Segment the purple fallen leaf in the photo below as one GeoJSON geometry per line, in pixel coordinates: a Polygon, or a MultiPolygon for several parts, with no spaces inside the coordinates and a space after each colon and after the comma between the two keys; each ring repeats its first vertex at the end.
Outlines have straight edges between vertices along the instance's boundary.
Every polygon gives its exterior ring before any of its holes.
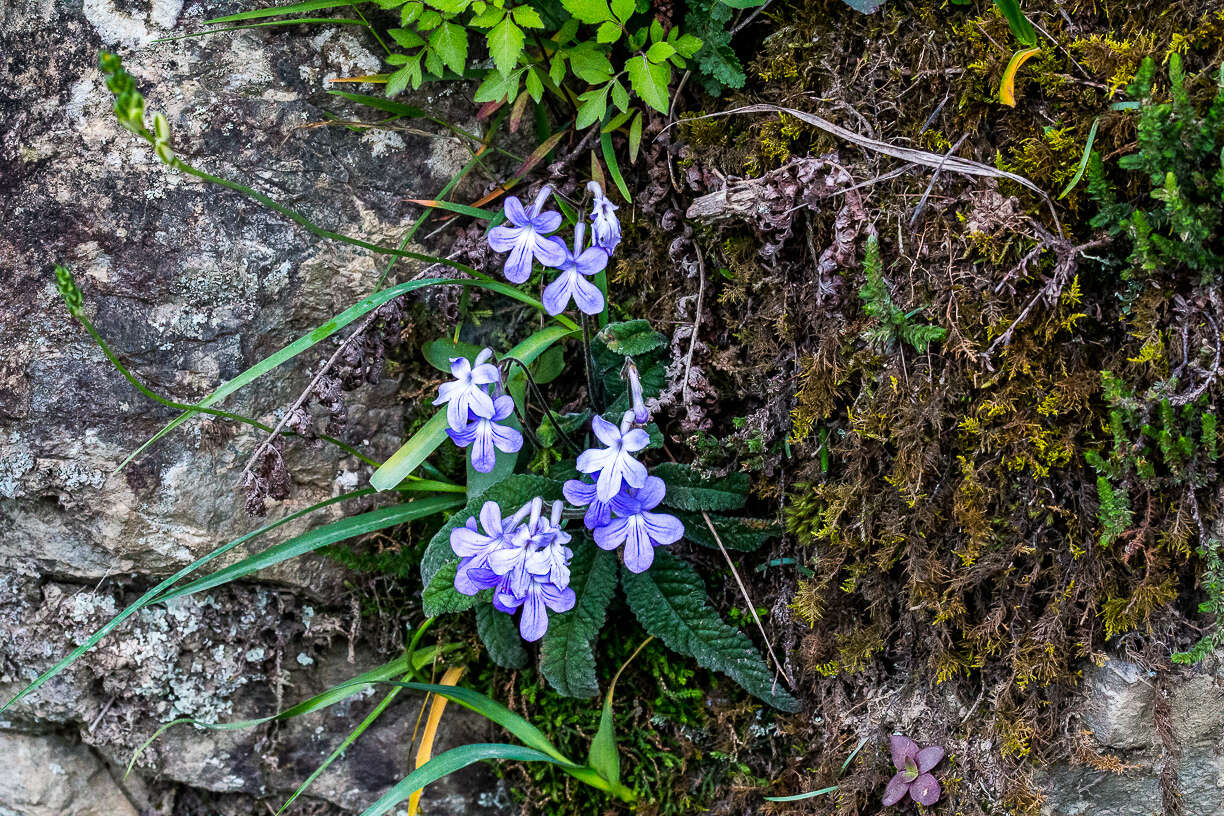
{"type": "Polygon", "coordinates": [[[940,785],[932,775],[928,773],[920,776],[909,786],[910,796],[918,803],[925,806],[933,805],[939,799],[941,792],[940,785]]]}

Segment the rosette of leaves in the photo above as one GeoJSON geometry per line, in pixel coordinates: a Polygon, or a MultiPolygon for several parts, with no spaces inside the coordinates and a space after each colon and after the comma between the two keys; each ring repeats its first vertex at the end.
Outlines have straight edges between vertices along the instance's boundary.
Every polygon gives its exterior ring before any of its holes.
{"type": "MultiPolygon", "coordinates": [[[[573,535],[570,585],[578,598],[572,611],[553,615],[537,654],[540,672],[560,694],[587,698],[599,694],[595,646],[619,587],[630,610],[646,632],[660,639],[669,649],[695,660],[703,667],[723,673],[753,695],[784,711],[796,711],[798,703],[774,682],[769,667],[746,634],[725,622],[707,599],[704,581],[690,564],[667,549],[656,549],[654,565],[637,575],[618,563],[616,553],[599,549],[581,524],[566,528],[573,535]]],[[[450,546],[450,531],[478,513],[484,502],[493,501],[503,508],[519,507],[538,495],[547,502],[562,498],[563,479],[575,473],[572,459],[564,459],[548,477],[514,472],[486,488],[447,521],[429,542],[421,562],[424,612],[430,616],[476,609],[478,633],[495,663],[510,668],[523,668],[531,659],[511,615],[493,614],[488,590],[474,597],[458,593],[453,586],[458,560],[450,546]]],[[[704,519],[708,515],[724,547],[745,552],[754,550],[779,533],[772,523],[736,515],[745,508],[748,479],[744,473],[711,480],[680,464],[666,462],[651,469],[668,484],[663,505],[686,524],[686,540],[706,548],[719,546],[704,519]]],[[[629,406],[619,372],[629,357],[639,366],[646,398],[656,396],[664,382],[663,364],[668,341],[644,319],[607,325],[591,342],[596,375],[603,388],[609,417],[629,406]]]]}

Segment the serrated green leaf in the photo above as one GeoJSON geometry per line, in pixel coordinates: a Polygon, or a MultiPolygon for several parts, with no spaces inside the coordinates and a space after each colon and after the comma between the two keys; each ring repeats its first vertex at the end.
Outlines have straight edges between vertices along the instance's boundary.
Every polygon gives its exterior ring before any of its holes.
{"type": "Polygon", "coordinates": [[[525,28],[543,28],[544,24],[539,14],[535,9],[528,5],[521,5],[515,7],[512,11],[514,21],[519,25],[525,28]]]}
{"type": "Polygon", "coordinates": [[[626,23],[635,11],[636,5],[634,0],[611,0],[610,6],[613,14],[621,23],[626,23]]]}
{"type": "Polygon", "coordinates": [[[517,25],[507,16],[492,29],[488,32],[487,39],[488,47],[497,69],[504,76],[508,76],[515,66],[523,51],[525,36],[521,28],[517,25]]]}
{"type": "Polygon", "coordinates": [[[609,21],[600,24],[596,33],[596,41],[601,44],[607,44],[616,42],[620,37],[622,33],[622,27],[614,22],[609,21]]]}
{"type": "Polygon", "coordinates": [[[704,583],[691,566],[664,549],[656,549],[654,563],[649,570],[638,575],[622,568],[622,582],[630,608],[647,632],[658,637],[672,650],[695,659],[701,666],[725,674],[750,693],[782,711],[793,712],[799,710],[798,702],[773,681],[769,669],[761,655],[744,633],[726,624],[707,603],[704,583]]]}
{"type": "Polygon", "coordinates": [[[470,4],[470,0],[424,0],[428,5],[450,16],[466,11],[470,4]]]}
{"type": "Polygon", "coordinates": [[[409,55],[400,53],[391,53],[386,58],[387,63],[394,66],[403,66],[410,60],[409,55]]]}
{"type": "Polygon", "coordinates": [[[430,46],[446,66],[458,74],[463,74],[466,66],[468,47],[467,31],[463,26],[449,22],[445,22],[434,31],[429,40],[430,46]]]}
{"type": "MultiPolygon", "coordinates": [[[[728,550],[747,552],[755,551],[766,542],[781,535],[781,529],[775,524],[761,519],[710,515],[710,519],[718,533],[724,547],[728,550]]],[[[685,524],[685,539],[712,549],[718,549],[718,542],[710,532],[703,516],[699,513],[676,511],[675,515],[685,524]]]]}
{"type": "Polygon", "coordinates": [[[744,506],[749,485],[747,474],[737,473],[716,479],[705,479],[692,470],[689,466],[677,463],[662,463],[654,469],[654,474],[665,481],[668,490],[662,503],[668,506],[683,510],[699,512],[704,510],[708,512],[736,510],[744,506]]]}
{"type": "Polygon", "coordinates": [[[397,44],[405,48],[415,48],[423,45],[425,41],[416,32],[401,28],[392,28],[387,32],[397,44]]]}
{"type": "Polygon", "coordinates": [[[497,70],[488,70],[482,83],[474,94],[474,101],[478,103],[498,102],[517,96],[520,72],[515,72],[505,78],[497,70]]]}
{"type": "Polygon", "coordinates": [[[606,54],[599,50],[592,43],[584,43],[567,51],[573,73],[583,80],[592,85],[600,85],[612,79],[613,67],[606,54]]]}
{"type": "Polygon", "coordinates": [[[476,28],[488,29],[497,25],[506,15],[504,8],[490,7],[475,16],[469,21],[469,25],[476,28]]]}
{"type": "Polygon", "coordinates": [[[476,618],[478,634],[490,657],[496,664],[504,668],[519,669],[526,667],[528,656],[513,616],[497,610],[490,604],[481,604],[476,606],[476,618]]]}
{"type": "Polygon", "coordinates": [[[567,613],[550,616],[549,626],[541,645],[540,670],[553,688],[566,697],[593,697],[599,692],[592,644],[604,624],[607,607],[614,593],[617,580],[616,556],[586,541],[574,547],[570,586],[575,590],[577,601],[574,609],[567,613]]]}
{"type": "Polygon", "coordinates": [[[667,345],[667,338],[653,329],[649,321],[642,319],[612,323],[599,331],[597,338],[609,351],[622,356],[637,356],[667,345]]]}
{"type": "Polygon", "coordinates": [[[441,58],[435,50],[427,50],[423,52],[425,72],[434,77],[442,77],[444,70],[444,66],[441,58]]]}
{"type": "Polygon", "coordinates": [[[419,0],[412,0],[404,5],[401,9],[401,25],[406,27],[416,21],[424,10],[424,4],[419,0]]]}
{"type": "Polygon", "coordinates": [[[533,67],[527,71],[525,78],[525,89],[529,96],[538,104],[542,100],[544,89],[544,85],[537,68],[533,67]]]}
{"type": "Polygon", "coordinates": [[[629,103],[629,95],[627,90],[623,84],[618,79],[613,81],[612,88],[612,100],[617,109],[627,114],[629,103]]]}
{"type": "Polygon", "coordinates": [[[417,30],[423,32],[431,30],[435,28],[443,22],[443,16],[438,12],[433,10],[425,9],[416,21],[417,30]]]}
{"type": "Polygon", "coordinates": [[[601,120],[605,114],[609,89],[608,84],[602,87],[586,92],[579,97],[582,101],[576,115],[575,128],[581,130],[601,120]]]}
{"type": "Polygon", "coordinates": [[[632,88],[644,102],[662,113],[667,113],[669,104],[668,91],[671,75],[670,65],[651,63],[644,55],[631,58],[626,63],[626,68],[632,88]]]}
{"type": "Polygon", "coordinates": [[[677,52],[682,56],[686,58],[691,58],[701,49],[703,42],[701,39],[691,34],[686,33],[681,36],[675,41],[674,46],[677,52]]]}
{"type": "Polygon", "coordinates": [[[647,51],[645,55],[650,62],[661,62],[668,59],[676,53],[676,49],[668,42],[663,41],[654,43],[647,51]]]}
{"type": "Polygon", "coordinates": [[[607,0],[562,0],[562,4],[566,10],[583,23],[595,24],[612,19],[612,15],[607,0]]]}
{"type": "Polygon", "coordinates": [[[549,66],[549,77],[554,85],[560,85],[564,79],[566,74],[566,69],[565,54],[559,51],[553,58],[549,66]]]}
{"type": "Polygon", "coordinates": [[[392,73],[388,78],[386,85],[384,87],[384,93],[389,97],[393,97],[403,92],[409,85],[414,75],[414,67],[405,65],[392,73]]]}

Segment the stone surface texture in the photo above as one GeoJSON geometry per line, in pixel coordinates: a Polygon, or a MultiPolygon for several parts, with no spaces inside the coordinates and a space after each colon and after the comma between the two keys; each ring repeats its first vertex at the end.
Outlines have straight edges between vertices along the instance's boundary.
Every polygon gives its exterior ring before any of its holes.
{"type": "MultiPolygon", "coordinates": [[[[244,181],[304,212],[325,228],[386,244],[397,240],[411,214],[403,198],[431,196],[455,173],[467,154],[452,138],[322,125],[325,111],[352,112],[326,93],[329,78],[378,71],[381,61],[357,31],[345,27],[268,29],[157,43],[156,38],[200,30],[203,20],[249,7],[250,3],[171,0],[21,0],[0,4],[0,547],[0,699],[11,696],[160,578],[261,523],[243,510],[237,479],[262,434],[227,421],[193,418],[113,476],[123,458],[177,414],[132,390],[62,305],[51,269],[57,261],[73,267],[88,315],[130,368],[155,392],[190,403],[372,291],[387,259],[321,240],[236,193],[164,169],[147,146],[117,125],[96,59],[100,47],[118,51],[153,109],[167,114],[178,152],[201,169],[244,181]]],[[[141,612],[55,681],[0,717],[0,815],[264,813],[261,797],[278,805],[387,692],[375,689],[321,714],[274,727],[216,733],[179,725],[146,750],[128,783],[118,781],[132,751],[162,723],[181,716],[216,722],[265,715],[387,660],[359,639],[341,590],[343,570],[318,557],[297,559],[256,583],[227,587],[141,612]]],[[[313,789],[315,813],[362,809],[407,769],[417,702],[406,695],[313,789]]],[[[292,496],[270,510],[274,518],[364,483],[370,468],[347,454],[293,440],[285,446],[292,496]]],[[[345,441],[377,460],[394,450],[406,417],[399,382],[390,378],[348,393],[345,441]]],[[[228,399],[221,407],[274,424],[336,345],[330,340],[228,399]]],[[[458,777],[428,793],[452,812],[486,812],[472,804],[488,780],[458,777]]],[[[442,744],[486,738],[462,712],[448,712],[442,744]]],[[[461,121],[472,111],[459,93],[417,100],[461,121]]],[[[393,274],[402,280],[421,271],[401,263],[393,274]]],[[[341,505],[308,523],[350,513],[341,505]]],[[[280,538],[304,528],[304,521],[277,530],[280,538]]]]}

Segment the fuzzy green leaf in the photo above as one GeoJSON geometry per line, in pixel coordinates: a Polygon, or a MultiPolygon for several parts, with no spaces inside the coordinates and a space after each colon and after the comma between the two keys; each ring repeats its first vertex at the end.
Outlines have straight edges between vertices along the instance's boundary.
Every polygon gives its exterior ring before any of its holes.
{"type": "MultiPolygon", "coordinates": [[[[713,524],[724,547],[728,550],[747,552],[755,551],[767,541],[781,535],[781,530],[776,524],[760,519],[711,515],[710,519],[713,524]]],[[[699,513],[677,511],[676,516],[685,524],[685,538],[702,546],[714,549],[718,549],[718,542],[710,531],[703,516],[699,513]]]]}
{"type": "Polygon", "coordinates": [[[576,547],[571,567],[571,585],[577,596],[576,606],[570,612],[550,617],[549,627],[542,643],[539,669],[555,690],[564,696],[577,697],[593,697],[599,692],[592,644],[605,621],[606,610],[616,587],[616,557],[587,542],[576,547]]]}
{"type": "Polygon", "coordinates": [[[476,618],[478,635],[493,661],[503,668],[520,669],[526,666],[528,657],[513,616],[497,610],[490,604],[484,603],[476,606],[476,618]]]}
{"type": "Polygon", "coordinates": [[[456,591],[454,587],[454,581],[457,571],[458,559],[446,563],[434,574],[432,579],[425,587],[422,593],[422,605],[425,615],[432,617],[466,611],[480,604],[489,605],[491,601],[490,592],[486,591],[473,596],[465,595],[456,591]]]}
{"type": "Polygon", "coordinates": [[[610,351],[621,356],[634,357],[662,347],[667,344],[667,337],[654,330],[648,320],[639,319],[621,322],[612,323],[600,330],[596,338],[610,351]]]}
{"type": "Polygon", "coordinates": [[[672,650],[695,659],[703,667],[724,673],[750,693],[782,711],[798,711],[799,703],[773,680],[764,659],[744,633],[726,624],[707,603],[704,583],[692,567],[664,549],[657,549],[653,566],[639,575],[622,568],[622,582],[630,607],[647,632],[658,637],[672,650]]]}
{"type": "Polygon", "coordinates": [[[683,510],[698,512],[702,511],[715,512],[738,510],[744,506],[749,485],[747,474],[737,473],[716,479],[705,479],[686,465],[675,463],[661,463],[652,472],[666,482],[667,490],[663,503],[668,506],[683,510]]]}

